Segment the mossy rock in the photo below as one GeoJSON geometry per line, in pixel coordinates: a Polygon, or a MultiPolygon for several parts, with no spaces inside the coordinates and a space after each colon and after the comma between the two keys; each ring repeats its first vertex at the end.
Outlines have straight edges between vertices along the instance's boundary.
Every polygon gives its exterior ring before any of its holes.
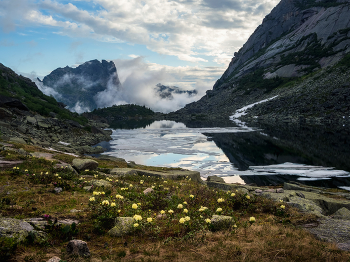
{"type": "Polygon", "coordinates": [[[131,217],[118,217],[116,223],[116,225],[110,230],[108,232],[109,235],[114,237],[118,237],[123,236],[128,234],[132,231],[134,222],[134,219],[131,217]]]}
{"type": "Polygon", "coordinates": [[[332,216],[334,219],[337,219],[350,220],[350,213],[349,209],[348,209],[344,207],[335,212],[332,216]]]}
{"type": "Polygon", "coordinates": [[[222,230],[229,228],[234,225],[235,221],[234,220],[231,216],[217,215],[213,215],[211,219],[211,222],[210,227],[211,231],[215,231],[222,230]]]}
{"type": "Polygon", "coordinates": [[[23,241],[28,236],[29,232],[33,232],[34,234],[34,227],[32,226],[28,223],[18,219],[10,218],[0,218],[0,236],[9,237],[14,237],[18,238],[18,241],[23,241]]]}
{"type": "Polygon", "coordinates": [[[75,169],[79,171],[83,171],[88,169],[89,170],[93,170],[97,169],[98,166],[98,162],[91,159],[81,159],[77,158],[72,161],[72,165],[75,169]]]}
{"type": "Polygon", "coordinates": [[[101,179],[102,180],[92,180],[90,181],[91,185],[95,186],[93,187],[98,187],[111,188],[112,186],[113,185],[109,182],[105,180],[101,179]]]}

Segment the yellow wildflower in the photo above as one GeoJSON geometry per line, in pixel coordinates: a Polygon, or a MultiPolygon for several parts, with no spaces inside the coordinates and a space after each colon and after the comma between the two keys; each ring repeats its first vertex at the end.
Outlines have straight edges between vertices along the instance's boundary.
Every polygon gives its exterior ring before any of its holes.
{"type": "Polygon", "coordinates": [[[248,194],[246,197],[249,201],[250,197],[248,194]]]}
{"type": "Polygon", "coordinates": [[[139,225],[140,224],[136,223],[133,225],[135,228],[139,226],[139,225]]]}
{"type": "Polygon", "coordinates": [[[222,208],[217,208],[216,212],[222,212],[222,208]]]}
{"type": "Polygon", "coordinates": [[[115,207],[116,205],[115,201],[114,203],[113,201],[111,204],[111,207],[115,207]]]}
{"type": "Polygon", "coordinates": [[[133,219],[134,217],[134,220],[139,221],[143,220],[142,219],[142,216],[138,215],[134,215],[133,219]]]}
{"type": "Polygon", "coordinates": [[[91,197],[90,196],[89,201],[95,201],[95,197],[91,197]]]}
{"type": "Polygon", "coordinates": [[[205,220],[206,223],[211,223],[211,219],[208,218],[206,219],[205,220]]]}
{"type": "Polygon", "coordinates": [[[138,205],[134,203],[133,205],[132,203],[132,209],[137,209],[138,207],[138,205]]]}
{"type": "Polygon", "coordinates": [[[183,211],[184,213],[188,213],[188,209],[184,209],[183,211]]]}
{"type": "Polygon", "coordinates": [[[183,205],[182,204],[178,204],[177,208],[180,209],[184,208],[183,207],[183,205]]]}
{"type": "Polygon", "coordinates": [[[183,223],[182,224],[186,222],[185,218],[180,218],[179,223],[183,223]]]}
{"type": "Polygon", "coordinates": [[[232,192],[231,197],[234,197],[235,195],[235,193],[233,193],[232,192]]]}
{"type": "Polygon", "coordinates": [[[152,222],[153,220],[153,218],[149,217],[148,219],[147,217],[147,222],[152,222]]]}

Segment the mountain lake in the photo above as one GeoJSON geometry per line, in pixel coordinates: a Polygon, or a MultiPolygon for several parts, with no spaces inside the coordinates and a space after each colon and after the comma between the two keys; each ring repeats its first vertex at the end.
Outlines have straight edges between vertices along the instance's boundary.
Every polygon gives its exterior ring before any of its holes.
{"type": "Polygon", "coordinates": [[[156,166],[177,167],[199,171],[203,180],[208,176],[215,175],[223,177],[226,183],[254,184],[261,186],[280,185],[284,182],[295,181],[308,185],[321,187],[350,189],[350,129],[343,126],[316,126],[283,124],[277,125],[259,125],[250,128],[240,121],[232,121],[222,124],[193,122],[181,123],[173,121],[163,120],[157,121],[140,122],[139,127],[135,121],[130,126],[126,124],[121,128],[113,128],[112,141],[98,143],[107,150],[103,154],[118,157],[144,165],[156,166]]]}

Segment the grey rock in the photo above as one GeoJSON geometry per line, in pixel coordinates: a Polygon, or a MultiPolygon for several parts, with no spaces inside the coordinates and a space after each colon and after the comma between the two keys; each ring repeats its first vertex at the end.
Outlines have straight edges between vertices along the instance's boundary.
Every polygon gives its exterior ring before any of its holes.
{"type": "Polygon", "coordinates": [[[92,186],[87,186],[83,187],[84,190],[89,191],[91,190],[92,186]]]}
{"type": "Polygon", "coordinates": [[[64,190],[60,187],[55,187],[54,189],[54,193],[58,194],[62,192],[64,190]]]}
{"type": "Polygon", "coordinates": [[[81,159],[77,158],[72,161],[72,166],[79,171],[82,171],[87,169],[89,170],[93,170],[97,169],[99,163],[91,159],[81,159]]]}
{"type": "Polygon", "coordinates": [[[154,190],[152,188],[148,188],[146,189],[142,192],[146,195],[153,192],[154,190]]]}
{"type": "Polygon", "coordinates": [[[278,188],[277,190],[276,188],[276,193],[283,193],[284,191],[284,189],[282,188],[278,188]]]}
{"type": "Polygon", "coordinates": [[[61,260],[62,259],[56,256],[55,256],[51,258],[46,262],[60,262],[61,260]]]}
{"type": "Polygon", "coordinates": [[[296,192],[296,196],[303,198],[305,198],[305,195],[304,194],[300,192],[296,192]]]}
{"type": "Polygon", "coordinates": [[[211,219],[211,224],[213,228],[215,231],[219,230],[226,229],[234,225],[235,222],[233,218],[229,216],[217,215],[213,215],[211,219]]]}
{"type": "Polygon", "coordinates": [[[22,144],[26,144],[26,142],[23,138],[17,137],[11,137],[9,141],[9,142],[22,144]]]}
{"type": "Polygon", "coordinates": [[[134,222],[134,219],[131,217],[118,217],[116,221],[116,225],[107,233],[111,236],[118,237],[123,236],[128,234],[132,231],[134,222]]]}
{"type": "Polygon", "coordinates": [[[90,257],[91,254],[86,242],[81,240],[71,240],[67,245],[66,250],[69,255],[77,255],[83,257],[90,257]]]}
{"type": "Polygon", "coordinates": [[[225,183],[225,180],[221,177],[219,177],[215,175],[213,176],[209,176],[207,177],[207,181],[221,183],[225,183]]]}
{"type": "Polygon", "coordinates": [[[342,208],[341,208],[335,212],[332,216],[334,219],[337,219],[350,220],[350,213],[349,209],[348,209],[344,207],[342,208]]]}
{"type": "Polygon", "coordinates": [[[34,230],[33,226],[32,226],[28,223],[18,219],[1,217],[0,220],[0,236],[11,237],[17,237],[19,241],[23,241],[28,235],[29,232],[33,232],[34,230]]]}
{"type": "Polygon", "coordinates": [[[103,179],[99,180],[91,180],[90,183],[95,187],[101,187],[108,188],[112,187],[112,184],[109,182],[105,180],[101,180],[103,179]]]}

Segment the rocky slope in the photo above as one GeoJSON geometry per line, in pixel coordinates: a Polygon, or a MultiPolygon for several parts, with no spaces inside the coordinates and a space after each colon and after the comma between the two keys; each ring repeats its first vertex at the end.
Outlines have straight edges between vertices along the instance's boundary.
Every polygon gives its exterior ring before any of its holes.
{"type": "Polygon", "coordinates": [[[0,63],[0,139],[7,141],[17,142],[45,146],[73,153],[90,153],[103,150],[89,147],[88,145],[92,145],[104,140],[110,140],[111,131],[105,131],[100,128],[108,126],[94,121],[90,121],[86,118],[70,112],[69,110],[63,108],[62,104],[58,103],[54,98],[44,95],[30,79],[18,75],[10,69],[0,63]]]}
{"type": "Polygon", "coordinates": [[[67,66],[63,68],[57,68],[48,75],[43,78],[42,84],[51,88],[58,93],[54,95],[57,100],[67,105],[69,109],[79,112],[91,110],[103,106],[103,92],[109,89],[114,89],[118,90],[121,84],[120,83],[115,65],[112,61],[108,62],[104,60],[100,61],[96,60],[91,60],[75,68],[72,68],[67,66]]]}
{"type": "MultiPolygon", "coordinates": [[[[304,90],[305,81],[309,81],[308,92],[304,92],[297,111],[292,107],[287,107],[293,103],[284,103],[284,108],[289,111],[289,115],[299,117],[305,113],[309,116],[319,115],[323,117],[327,115],[338,115],[342,108],[341,114],[347,114],[349,109],[346,100],[347,95],[342,95],[343,90],[339,96],[332,94],[333,90],[346,86],[349,81],[347,77],[349,64],[350,40],[350,1],[346,0],[335,1],[293,0],[282,0],[263,21],[243,46],[234,56],[229,66],[223,75],[216,83],[213,88],[199,101],[188,105],[184,108],[169,116],[173,118],[186,115],[195,116],[202,114],[216,118],[221,116],[226,117],[238,109],[244,106],[278,94],[280,99],[288,100],[298,94],[304,90]],[[325,99],[329,94],[333,99],[328,101],[327,110],[319,111],[319,106],[311,107],[308,102],[311,98],[317,105],[325,103],[325,99]],[[332,66],[332,78],[337,82],[332,82],[328,75],[332,66]],[[336,70],[341,65],[343,70],[336,70]]],[[[276,111],[276,106],[272,106],[275,100],[271,100],[270,105],[270,110],[263,112],[269,114],[276,111]]]]}

